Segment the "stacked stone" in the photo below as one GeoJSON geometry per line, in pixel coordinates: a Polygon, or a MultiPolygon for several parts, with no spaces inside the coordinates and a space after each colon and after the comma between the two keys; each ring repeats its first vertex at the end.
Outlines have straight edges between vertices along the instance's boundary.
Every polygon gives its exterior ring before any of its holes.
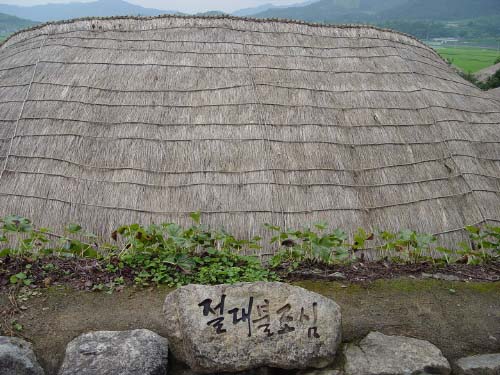
{"type": "MultiPolygon", "coordinates": [[[[301,370],[297,375],[413,375],[420,374],[447,375],[451,373],[451,366],[440,350],[430,342],[402,336],[389,336],[373,331],[358,343],[346,344],[341,351],[341,308],[332,300],[304,289],[281,283],[244,283],[234,285],[207,286],[191,285],[180,288],[166,297],[164,308],[168,340],[150,331],[142,329],[130,331],[100,331],[81,335],[69,343],[59,375],[161,375],[172,374],[177,375],[239,373],[247,375],[267,375],[275,368],[290,370],[301,370]],[[184,370],[168,371],[168,350],[189,367],[184,370]]],[[[18,338],[0,337],[0,375],[44,375],[30,344],[18,338]]],[[[461,375],[500,375],[500,353],[461,358],[454,365],[454,373],[461,375]]]]}

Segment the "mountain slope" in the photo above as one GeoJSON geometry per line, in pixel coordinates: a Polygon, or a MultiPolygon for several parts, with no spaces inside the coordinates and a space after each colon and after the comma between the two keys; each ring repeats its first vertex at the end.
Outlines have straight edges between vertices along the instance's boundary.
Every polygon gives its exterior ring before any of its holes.
{"type": "Polygon", "coordinates": [[[271,9],[256,15],[256,17],[269,18],[284,18],[299,19],[309,21],[352,22],[357,21],[365,21],[375,17],[377,13],[402,5],[409,0],[320,0],[320,1],[301,7],[271,9]]]}
{"type": "Polygon", "coordinates": [[[494,14],[500,14],[500,0],[411,0],[406,3],[382,13],[381,16],[386,19],[396,19],[400,18],[407,19],[446,20],[456,20],[490,16],[494,14]]]}
{"type": "Polygon", "coordinates": [[[32,21],[1,13],[0,14],[0,35],[6,35],[12,33],[21,29],[33,26],[37,24],[37,22],[32,21]]]}
{"type": "Polygon", "coordinates": [[[250,16],[273,9],[293,8],[298,7],[303,7],[314,3],[320,0],[310,0],[295,4],[278,6],[270,3],[261,5],[256,7],[244,8],[232,13],[232,15],[236,16],[245,17],[250,16]]]}
{"type": "Polygon", "coordinates": [[[94,2],[84,3],[50,4],[27,7],[21,7],[21,6],[0,4],[0,12],[19,17],[33,20],[43,22],[93,16],[141,15],[151,16],[168,13],[178,13],[174,11],[168,11],[143,7],[131,4],[121,0],[99,0],[94,2]]]}
{"type": "Polygon", "coordinates": [[[244,8],[232,13],[233,15],[243,17],[249,16],[260,13],[268,11],[268,10],[277,8],[278,7],[273,4],[265,4],[255,7],[248,8],[244,8]]]}
{"type": "Polygon", "coordinates": [[[500,14],[500,0],[495,0],[321,0],[315,3],[302,7],[270,9],[254,16],[265,18],[287,18],[321,22],[339,22],[343,23],[354,22],[374,22],[397,19],[453,20],[465,19],[500,14]]]}
{"type": "Polygon", "coordinates": [[[218,16],[224,15],[228,14],[222,11],[214,10],[211,11],[209,11],[197,13],[194,15],[199,16],[218,16]]]}

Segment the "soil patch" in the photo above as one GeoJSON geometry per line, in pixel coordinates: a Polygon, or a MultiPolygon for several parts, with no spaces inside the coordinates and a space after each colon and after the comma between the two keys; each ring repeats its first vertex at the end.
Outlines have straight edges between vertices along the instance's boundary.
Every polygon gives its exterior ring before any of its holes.
{"type": "MultiPolygon", "coordinates": [[[[439,265],[428,262],[412,264],[403,264],[384,261],[360,262],[347,265],[323,265],[315,263],[305,263],[290,272],[286,263],[276,271],[282,279],[290,282],[304,280],[344,280],[348,282],[363,282],[404,277],[412,277],[421,278],[423,274],[433,274],[455,276],[455,280],[470,281],[500,281],[500,262],[493,262],[482,265],[470,265],[457,263],[448,265],[439,265]]],[[[22,272],[26,272],[26,266],[30,267],[28,275],[33,285],[47,287],[55,285],[63,285],[80,290],[93,290],[96,286],[110,284],[118,277],[122,278],[123,282],[130,286],[134,283],[134,270],[126,266],[113,273],[107,270],[107,263],[93,259],[79,258],[43,257],[35,259],[6,257],[0,260],[0,292],[6,292],[10,287],[10,276],[22,272]]]]}
{"type": "Polygon", "coordinates": [[[382,279],[390,279],[404,277],[414,277],[418,278],[433,277],[447,279],[452,279],[466,281],[500,281],[500,263],[496,262],[489,263],[482,265],[470,265],[457,263],[446,265],[437,265],[429,262],[425,262],[412,264],[404,264],[381,261],[374,262],[363,262],[346,265],[334,266],[311,264],[304,264],[292,272],[287,272],[285,268],[278,272],[286,279],[290,281],[307,280],[313,279],[320,280],[335,280],[344,279],[350,282],[361,282],[372,281],[382,279]]]}

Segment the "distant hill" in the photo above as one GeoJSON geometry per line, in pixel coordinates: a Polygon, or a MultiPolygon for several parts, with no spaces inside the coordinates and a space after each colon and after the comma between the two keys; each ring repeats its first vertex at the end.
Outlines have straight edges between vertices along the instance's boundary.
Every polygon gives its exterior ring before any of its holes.
{"type": "Polygon", "coordinates": [[[227,13],[220,11],[205,11],[207,12],[203,12],[195,14],[197,16],[215,16],[226,15],[227,13]]]}
{"type": "Polygon", "coordinates": [[[0,36],[4,36],[25,28],[33,26],[37,24],[37,22],[32,21],[1,13],[0,14],[0,36]]]}
{"type": "Polygon", "coordinates": [[[500,0],[409,0],[407,3],[393,8],[382,13],[381,16],[385,19],[414,19],[437,20],[455,20],[468,19],[480,17],[484,17],[494,15],[500,15],[500,0]]]}
{"type": "Polygon", "coordinates": [[[241,9],[237,11],[231,14],[235,16],[245,17],[252,16],[256,14],[264,12],[271,9],[279,9],[288,8],[301,7],[306,6],[319,1],[320,0],[310,0],[299,3],[285,6],[278,6],[270,3],[261,5],[256,7],[248,8],[241,9]]]}
{"type": "Polygon", "coordinates": [[[308,21],[345,23],[352,22],[378,22],[397,19],[426,20],[458,20],[500,14],[500,0],[320,0],[320,1],[301,7],[270,9],[255,15],[256,17],[269,18],[273,17],[299,19],[308,21]]]}
{"type": "Polygon", "coordinates": [[[364,22],[368,20],[376,18],[379,13],[404,4],[409,0],[321,0],[302,7],[280,8],[275,8],[256,14],[255,17],[270,18],[281,18],[298,19],[315,22],[364,22]]]}
{"type": "Polygon", "coordinates": [[[245,17],[264,12],[268,11],[268,10],[277,8],[277,6],[273,4],[264,4],[259,6],[250,8],[244,8],[232,13],[232,15],[236,16],[245,17]]]}
{"type": "Polygon", "coordinates": [[[168,11],[143,7],[131,4],[121,0],[99,0],[94,2],[84,3],[50,4],[25,7],[13,5],[0,4],[0,12],[18,17],[32,20],[42,22],[94,16],[100,16],[135,15],[152,16],[169,13],[174,14],[179,14],[175,11],[168,11]]]}

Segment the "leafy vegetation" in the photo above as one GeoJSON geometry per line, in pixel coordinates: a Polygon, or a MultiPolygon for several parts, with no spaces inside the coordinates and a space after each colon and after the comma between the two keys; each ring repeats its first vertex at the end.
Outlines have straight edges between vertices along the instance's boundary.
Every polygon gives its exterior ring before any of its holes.
{"type": "Polygon", "coordinates": [[[460,40],[482,40],[483,44],[487,44],[493,48],[497,46],[498,37],[500,34],[500,15],[483,17],[472,19],[468,19],[453,21],[427,20],[419,20],[403,18],[389,19],[382,21],[377,20],[369,22],[380,27],[397,30],[414,36],[423,40],[430,40],[434,38],[456,38],[460,40]]]}
{"type": "Polygon", "coordinates": [[[439,20],[459,20],[473,17],[475,18],[489,16],[493,14],[500,15],[500,3],[496,0],[407,0],[404,4],[393,7],[382,14],[383,17],[392,19],[401,18],[416,19],[439,20]]]}
{"type": "Polygon", "coordinates": [[[135,272],[135,282],[142,285],[157,284],[180,285],[190,283],[215,284],[248,281],[271,280],[276,278],[273,274],[264,268],[256,257],[241,255],[241,251],[245,249],[259,249],[258,238],[250,240],[239,240],[224,231],[211,231],[200,224],[200,216],[198,212],[191,215],[195,225],[185,229],[173,223],[143,227],[137,224],[120,227],[114,236],[121,236],[123,240],[123,246],[117,255],[112,255],[111,260],[119,268],[125,265],[130,267],[135,272]]]}
{"type": "Polygon", "coordinates": [[[489,49],[484,49],[469,47],[451,47],[447,48],[436,48],[436,51],[446,60],[450,63],[458,67],[463,71],[467,73],[473,73],[495,64],[495,63],[500,57],[498,51],[489,49]]]}
{"type": "Polygon", "coordinates": [[[312,228],[306,228],[303,230],[282,230],[279,226],[266,225],[267,228],[275,232],[277,234],[271,239],[271,243],[278,245],[278,251],[275,256],[271,259],[271,267],[277,268],[283,264],[287,264],[290,270],[296,268],[303,262],[319,262],[327,264],[331,264],[340,263],[355,259],[354,253],[354,246],[350,246],[347,242],[348,237],[346,233],[338,229],[331,231],[325,232],[327,227],[325,223],[316,223],[312,228]]]}
{"type": "Polygon", "coordinates": [[[487,81],[485,82],[480,82],[473,74],[469,73],[459,73],[462,77],[477,86],[483,90],[489,90],[500,87],[500,68],[493,76],[489,77],[487,81]]]}
{"type": "Polygon", "coordinates": [[[488,226],[482,227],[484,228],[473,226],[467,226],[466,229],[469,234],[472,247],[467,244],[461,244],[461,249],[457,253],[463,256],[469,264],[478,264],[485,261],[489,261],[500,256],[500,227],[488,226]]]}
{"type": "Polygon", "coordinates": [[[489,78],[488,79],[485,83],[480,83],[479,86],[481,88],[484,90],[488,90],[500,87],[500,68],[494,75],[489,78]]]}
{"type": "MultiPolygon", "coordinates": [[[[17,216],[8,216],[1,219],[0,241],[4,244],[0,257],[35,257],[39,256],[74,257],[98,259],[104,263],[107,271],[112,274],[117,274],[112,286],[123,283],[122,270],[126,269],[132,272],[135,283],[144,286],[152,284],[181,285],[191,283],[218,284],[223,283],[233,283],[241,281],[261,281],[276,280],[276,275],[262,266],[257,257],[241,255],[244,249],[260,249],[259,238],[248,240],[238,240],[224,231],[212,231],[200,224],[200,213],[192,213],[194,224],[187,229],[173,223],[144,226],[136,224],[119,227],[112,235],[113,244],[107,244],[92,234],[85,232],[81,226],[72,223],[67,226],[63,235],[56,235],[46,228],[35,228],[28,219],[17,216]]],[[[10,276],[11,284],[30,285],[29,269],[10,276]]],[[[98,290],[104,289],[104,285],[97,285],[98,290]]]]}
{"type": "Polygon", "coordinates": [[[428,255],[432,253],[432,249],[431,245],[436,242],[436,237],[428,234],[423,234],[408,230],[403,230],[397,233],[393,233],[385,231],[379,234],[380,236],[386,243],[378,248],[383,251],[381,252],[387,253],[386,257],[392,256],[391,260],[396,261],[403,262],[405,261],[415,263],[426,260],[434,261],[433,257],[428,255]]]}
{"type": "Polygon", "coordinates": [[[435,247],[437,238],[431,235],[408,230],[402,230],[396,233],[385,231],[374,234],[359,228],[353,237],[353,242],[349,244],[347,234],[340,230],[326,231],[326,224],[314,224],[314,230],[307,228],[303,230],[286,230],[273,226],[267,226],[278,234],[272,238],[271,243],[279,242],[279,250],[271,260],[270,267],[275,268],[287,267],[289,271],[298,268],[303,262],[329,264],[343,264],[347,262],[354,262],[359,259],[358,254],[363,258],[363,251],[369,247],[368,243],[372,241],[379,244],[371,246],[371,250],[378,250],[379,257],[395,263],[409,263],[430,262],[434,264],[450,264],[457,261],[469,264],[476,265],[492,261],[500,256],[500,227],[485,226],[484,228],[470,227],[465,228],[470,238],[470,243],[462,243],[460,249],[455,251],[442,247],[435,247]]]}
{"type": "MultiPolygon", "coordinates": [[[[25,259],[21,267],[7,277],[11,285],[30,286],[36,279],[32,267],[36,260],[45,257],[52,259],[94,259],[108,276],[109,282],[95,284],[92,290],[104,290],[111,292],[125,283],[126,279],[142,286],[163,284],[173,286],[191,283],[212,284],[278,280],[275,270],[292,271],[305,264],[331,265],[343,265],[363,260],[365,250],[378,251],[380,258],[396,263],[411,264],[426,262],[442,265],[458,262],[476,265],[497,261],[500,256],[500,227],[466,227],[470,237],[470,243],[463,243],[457,251],[435,246],[436,238],[431,235],[405,230],[395,233],[384,231],[373,233],[358,229],[350,242],[348,235],[340,229],[329,229],[326,223],[317,223],[307,228],[290,230],[267,224],[264,226],[274,234],[269,245],[276,248],[276,253],[265,266],[258,257],[246,255],[242,253],[261,249],[262,239],[258,237],[248,240],[240,240],[222,230],[211,230],[200,223],[200,213],[192,213],[193,225],[185,228],[173,223],[155,224],[144,226],[137,224],[122,226],[112,233],[110,244],[84,230],[79,224],[69,224],[61,236],[46,228],[37,228],[27,218],[11,215],[0,219],[0,240],[1,246],[0,259],[25,259]]],[[[43,276],[64,272],[51,262],[36,266],[43,276]]]]}

